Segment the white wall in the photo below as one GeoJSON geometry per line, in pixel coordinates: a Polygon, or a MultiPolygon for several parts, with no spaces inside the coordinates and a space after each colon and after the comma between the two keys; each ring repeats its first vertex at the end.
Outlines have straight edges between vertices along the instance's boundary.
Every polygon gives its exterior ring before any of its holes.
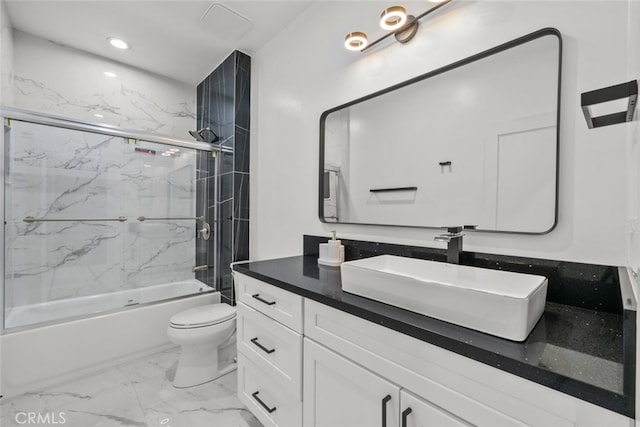
{"type": "Polygon", "coordinates": [[[13,31],[14,51],[14,101],[7,105],[90,122],[104,123],[121,127],[167,135],[182,139],[191,139],[187,132],[195,127],[195,88],[191,85],[154,74],[75,49],[63,46],[20,31],[13,31]],[[114,72],[117,77],[106,77],[104,71],[114,72]],[[104,117],[95,117],[97,113],[104,117]]]}
{"type": "MultiPolygon", "coordinates": [[[[302,253],[302,234],[326,234],[335,228],[342,237],[439,247],[432,238],[439,231],[408,228],[322,224],[317,217],[318,132],[320,115],[325,110],[544,27],[556,27],[562,32],[564,41],[561,123],[559,224],[550,234],[539,236],[473,234],[466,237],[464,246],[471,250],[554,259],[621,265],[628,264],[628,186],[629,124],[588,130],[579,106],[579,93],[629,80],[627,39],[628,5],[626,1],[563,2],[489,1],[459,1],[446,6],[441,12],[424,19],[417,37],[405,46],[390,40],[364,54],[347,52],[342,46],[344,34],[361,29],[374,37],[382,34],[375,20],[387,3],[369,2],[318,2],[312,5],[280,34],[253,55],[252,134],[251,258],[262,259],[302,253]],[[333,13],[339,4],[342,13],[333,13]]],[[[421,1],[418,6],[411,5],[419,12],[430,5],[421,1]]]]}

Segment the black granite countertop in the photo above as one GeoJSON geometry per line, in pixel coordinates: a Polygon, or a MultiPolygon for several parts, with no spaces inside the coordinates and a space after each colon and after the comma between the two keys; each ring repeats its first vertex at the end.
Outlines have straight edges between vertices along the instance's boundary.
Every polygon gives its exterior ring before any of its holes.
{"type": "Polygon", "coordinates": [[[339,268],[318,266],[316,256],[297,256],[235,265],[234,270],[281,288],[448,350],[632,418],[635,418],[635,311],[622,310],[616,313],[553,302],[548,298],[544,314],[526,341],[520,343],[499,338],[355,295],[343,292],[339,268]]]}

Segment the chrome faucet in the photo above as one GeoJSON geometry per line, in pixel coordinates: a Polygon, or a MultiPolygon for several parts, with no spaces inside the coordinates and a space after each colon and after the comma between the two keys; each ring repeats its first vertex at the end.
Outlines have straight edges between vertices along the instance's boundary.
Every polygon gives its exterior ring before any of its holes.
{"type": "Polygon", "coordinates": [[[447,231],[447,233],[435,236],[434,241],[447,242],[447,263],[460,264],[460,255],[463,251],[463,241],[462,239],[465,234],[462,230],[472,230],[476,228],[476,226],[467,225],[463,226],[444,227],[447,231]]]}

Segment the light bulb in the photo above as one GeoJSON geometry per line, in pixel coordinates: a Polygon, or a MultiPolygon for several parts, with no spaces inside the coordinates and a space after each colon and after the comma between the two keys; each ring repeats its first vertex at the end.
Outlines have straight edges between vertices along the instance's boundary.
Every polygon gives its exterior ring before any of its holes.
{"type": "Polygon", "coordinates": [[[362,32],[351,32],[345,36],[345,40],[344,44],[346,49],[353,51],[359,51],[365,48],[368,43],[366,34],[362,32]]]}
{"type": "Polygon", "coordinates": [[[386,9],[381,13],[380,18],[380,26],[385,30],[392,31],[400,28],[406,24],[407,20],[407,16],[405,8],[401,6],[393,6],[386,9]]]}

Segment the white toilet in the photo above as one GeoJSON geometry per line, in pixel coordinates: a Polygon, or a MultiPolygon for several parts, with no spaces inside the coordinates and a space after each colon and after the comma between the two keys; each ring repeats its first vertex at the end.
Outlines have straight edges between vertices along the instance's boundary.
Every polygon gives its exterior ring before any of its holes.
{"type": "Polygon", "coordinates": [[[181,354],[177,366],[173,386],[180,388],[189,387],[205,383],[221,376],[235,368],[233,353],[235,348],[236,308],[224,303],[218,303],[201,306],[186,310],[172,316],[167,330],[168,336],[173,343],[181,345],[181,354]]]}

